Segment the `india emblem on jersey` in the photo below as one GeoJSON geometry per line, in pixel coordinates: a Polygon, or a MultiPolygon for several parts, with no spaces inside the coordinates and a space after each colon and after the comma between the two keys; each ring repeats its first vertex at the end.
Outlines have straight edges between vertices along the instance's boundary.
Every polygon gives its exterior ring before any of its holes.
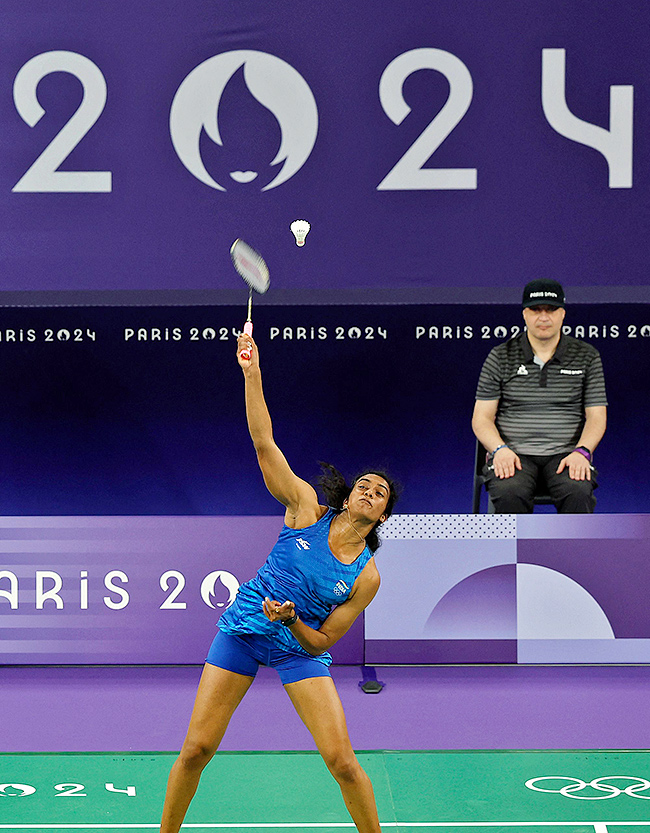
{"type": "Polygon", "coordinates": [[[341,596],[348,592],[349,588],[347,584],[342,580],[339,580],[336,584],[334,588],[334,594],[341,596]]]}

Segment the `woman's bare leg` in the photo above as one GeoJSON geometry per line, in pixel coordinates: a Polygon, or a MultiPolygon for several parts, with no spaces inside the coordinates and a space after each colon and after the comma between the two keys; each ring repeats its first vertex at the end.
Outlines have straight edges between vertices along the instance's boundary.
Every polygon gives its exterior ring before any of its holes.
{"type": "Polygon", "coordinates": [[[202,674],[187,734],[180,753],[171,770],[168,781],[160,829],[162,833],[178,833],[190,803],[196,791],[202,771],[216,751],[222,739],[232,715],[255,678],[234,673],[206,663],[202,674]]]}
{"type": "Polygon", "coordinates": [[[360,833],[378,833],[380,828],[373,789],[370,780],[360,765],[352,748],[349,738],[343,708],[331,677],[315,677],[284,685],[296,710],[310,732],[329,770],[338,783],[348,810],[357,828],[360,833]]]}

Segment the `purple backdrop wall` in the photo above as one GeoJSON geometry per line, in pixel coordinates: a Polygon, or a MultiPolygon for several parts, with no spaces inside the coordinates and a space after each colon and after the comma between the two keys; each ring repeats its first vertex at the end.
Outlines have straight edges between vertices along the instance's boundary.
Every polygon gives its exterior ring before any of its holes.
{"type": "Polygon", "coordinates": [[[259,301],[256,317],[272,408],[284,449],[301,475],[312,478],[318,456],[357,469],[380,454],[407,486],[402,512],[465,512],[469,507],[474,445],[468,422],[478,370],[487,350],[521,324],[517,303],[523,282],[535,277],[556,277],[568,287],[570,332],[595,343],[603,355],[610,399],[610,428],[598,452],[600,512],[647,512],[650,454],[644,444],[649,371],[648,193],[647,32],[650,6],[621,7],[604,0],[541,0],[532,7],[509,0],[409,0],[399,4],[366,0],[347,6],[287,0],[112,2],[5,0],[0,29],[0,378],[6,406],[0,431],[4,479],[0,515],[256,515],[278,511],[259,479],[243,425],[231,339],[241,323],[245,293],[227,258],[232,239],[242,236],[262,251],[271,266],[272,292],[259,301]],[[297,248],[288,225],[302,217],[312,225],[305,247],[297,248]],[[370,401],[378,413],[371,425],[364,415],[370,401]]]}
{"type": "MultiPolygon", "coordinates": [[[[282,524],[281,517],[221,518],[139,517],[48,517],[0,518],[2,562],[0,570],[0,664],[202,664],[213,638],[220,615],[234,600],[239,585],[253,576],[278,536],[282,524]]],[[[363,626],[359,621],[337,645],[336,662],[360,665],[363,661],[363,626]]]]}
{"type": "Polygon", "coordinates": [[[146,291],[229,291],[239,287],[225,256],[234,237],[246,237],[269,257],[276,293],[386,288],[396,297],[410,289],[449,288],[476,298],[480,287],[518,288],[526,278],[549,274],[574,287],[602,287],[608,299],[640,300],[647,285],[648,114],[642,100],[648,77],[645,36],[650,19],[647,4],[625,7],[602,0],[544,0],[533,5],[476,0],[406,1],[396,16],[394,3],[365,0],[348,6],[280,0],[271,4],[201,0],[95,4],[72,0],[53,5],[42,0],[5,0],[2,17],[0,223],[3,232],[1,288],[7,292],[71,292],[87,301],[94,292],[123,291],[122,301],[146,291]],[[306,247],[297,249],[288,226],[299,217],[313,223],[306,247]]]}
{"type": "MultiPolygon", "coordinates": [[[[375,603],[335,647],[333,655],[337,664],[412,663],[647,663],[650,659],[650,624],[645,593],[650,516],[395,515],[386,523],[384,544],[376,556],[383,582],[375,603]],[[408,617],[385,616],[390,607],[409,610],[408,617]]],[[[176,517],[49,517],[0,518],[2,562],[0,577],[0,664],[199,664],[203,662],[221,613],[232,603],[239,585],[253,575],[275,540],[282,521],[277,517],[180,518],[176,517]]]]}

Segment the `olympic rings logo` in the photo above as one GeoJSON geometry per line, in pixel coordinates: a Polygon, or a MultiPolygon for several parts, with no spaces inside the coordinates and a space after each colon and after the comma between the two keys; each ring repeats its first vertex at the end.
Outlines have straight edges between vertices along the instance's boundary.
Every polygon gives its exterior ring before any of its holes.
{"type": "Polygon", "coordinates": [[[633,798],[650,799],[650,794],[643,795],[640,793],[650,790],[650,781],[644,778],[633,776],[607,776],[595,778],[588,782],[579,778],[560,776],[543,776],[530,779],[525,782],[525,787],[538,792],[559,794],[567,798],[590,801],[610,799],[625,794],[633,798]],[[562,786],[552,788],[537,786],[538,782],[546,781],[567,782],[562,786]],[[626,786],[617,786],[608,782],[628,782],[626,786]],[[577,794],[585,790],[592,794],[583,795],[577,794]]]}

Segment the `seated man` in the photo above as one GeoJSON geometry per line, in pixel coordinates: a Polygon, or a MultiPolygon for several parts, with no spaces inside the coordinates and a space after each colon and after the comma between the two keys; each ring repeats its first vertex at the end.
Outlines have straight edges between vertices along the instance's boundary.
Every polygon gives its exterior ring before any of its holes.
{"type": "Polygon", "coordinates": [[[595,470],[591,464],[593,453],[606,429],[606,394],[600,354],[593,346],[562,333],[565,299],[561,285],[555,281],[543,279],[527,283],[523,295],[523,316],[527,330],[492,349],[483,366],[478,383],[472,426],[475,435],[488,452],[485,474],[487,488],[497,513],[529,513],[533,511],[533,499],[538,479],[560,513],[591,513],[594,509],[595,470]]]}

